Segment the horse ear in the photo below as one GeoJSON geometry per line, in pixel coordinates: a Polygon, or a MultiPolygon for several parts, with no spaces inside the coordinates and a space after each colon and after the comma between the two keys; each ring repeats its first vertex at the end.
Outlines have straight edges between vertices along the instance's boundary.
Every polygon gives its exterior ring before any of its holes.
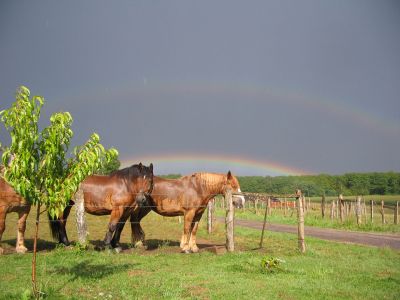
{"type": "Polygon", "coordinates": [[[140,161],[139,166],[140,172],[142,169],[142,163],[140,161]]]}
{"type": "Polygon", "coordinates": [[[149,167],[152,173],[153,173],[153,164],[151,162],[149,167]]]}
{"type": "Polygon", "coordinates": [[[230,169],[227,174],[227,179],[229,179],[227,180],[232,179],[232,175],[230,169]]]}

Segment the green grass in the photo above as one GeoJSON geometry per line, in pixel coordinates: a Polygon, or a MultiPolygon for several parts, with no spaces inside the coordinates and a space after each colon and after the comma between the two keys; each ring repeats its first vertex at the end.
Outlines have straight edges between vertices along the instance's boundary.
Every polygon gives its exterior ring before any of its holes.
{"type": "MultiPolygon", "coordinates": [[[[237,227],[235,233],[236,251],[230,254],[216,255],[206,251],[196,254],[187,255],[179,253],[178,243],[182,229],[176,218],[165,219],[152,213],[144,221],[144,228],[153,250],[127,250],[119,255],[111,252],[82,251],[77,248],[67,249],[59,248],[49,251],[54,245],[49,240],[47,225],[41,224],[41,250],[38,257],[38,270],[40,285],[46,299],[260,299],[399,299],[400,271],[400,252],[386,248],[381,249],[370,247],[329,242],[306,237],[307,252],[303,255],[297,251],[297,239],[295,235],[268,232],[265,241],[265,249],[257,249],[260,231],[237,227]],[[264,272],[261,268],[261,259],[266,256],[278,257],[286,261],[282,271],[271,274],[264,272]]],[[[30,270],[31,254],[22,255],[8,254],[0,257],[0,299],[21,299],[30,293],[30,270]]],[[[210,243],[223,244],[225,240],[223,224],[218,223],[212,236],[206,233],[203,220],[199,230],[199,244],[210,243]]],[[[94,217],[88,216],[90,240],[102,239],[107,222],[107,217],[94,217]]],[[[3,244],[9,252],[15,239],[12,227],[15,217],[7,219],[8,227],[3,244]]],[[[129,231],[127,227],[122,237],[124,248],[129,242],[129,231]]],[[[69,225],[70,236],[74,239],[75,228],[72,220],[69,225]]],[[[31,237],[34,229],[28,228],[27,237],[31,237]]]]}

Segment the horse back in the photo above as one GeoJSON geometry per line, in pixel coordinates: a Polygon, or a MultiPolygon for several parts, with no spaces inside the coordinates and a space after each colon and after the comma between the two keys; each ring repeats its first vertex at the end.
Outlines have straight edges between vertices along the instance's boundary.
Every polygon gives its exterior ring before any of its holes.
{"type": "Polygon", "coordinates": [[[130,192],[124,179],[113,176],[92,175],[88,177],[80,184],[83,191],[84,197],[85,211],[91,214],[98,215],[105,215],[110,214],[114,206],[127,206],[131,204],[133,197],[130,192]]]}

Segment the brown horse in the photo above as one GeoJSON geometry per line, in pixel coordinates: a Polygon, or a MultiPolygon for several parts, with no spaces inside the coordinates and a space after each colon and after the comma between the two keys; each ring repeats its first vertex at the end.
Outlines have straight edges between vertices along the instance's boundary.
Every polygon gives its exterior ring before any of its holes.
{"type": "MultiPolygon", "coordinates": [[[[198,248],[196,244],[196,233],[198,228],[198,224],[207,206],[208,202],[217,195],[225,194],[228,188],[237,193],[241,192],[239,183],[236,177],[229,172],[226,174],[204,173],[196,173],[177,179],[165,179],[158,177],[154,177],[154,186],[151,195],[148,199],[148,205],[132,212],[130,220],[132,229],[132,241],[139,244],[144,242],[144,233],[140,225],[140,220],[152,210],[161,215],[170,217],[184,215],[184,229],[180,245],[182,252],[188,253],[193,252],[198,252],[198,248]]],[[[115,239],[119,239],[120,232],[124,224],[121,225],[115,235],[115,239]]],[[[244,196],[236,196],[240,201],[243,206],[244,203],[244,196]]]]}
{"type": "MultiPolygon", "coordinates": [[[[30,211],[31,205],[21,196],[15,192],[11,185],[8,184],[4,179],[5,178],[0,177],[0,242],[5,228],[5,224],[6,214],[9,213],[14,212],[18,213],[19,218],[18,223],[18,230],[16,248],[16,253],[25,253],[27,249],[24,244],[24,235],[26,227],[26,220],[30,211]]],[[[0,256],[3,252],[3,250],[0,246],[0,256]]]]}
{"type": "MultiPolygon", "coordinates": [[[[141,164],[116,171],[111,174],[106,176],[98,175],[93,175],[88,177],[81,183],[80,188],[83,192],[83,197],[85,212],[94,215],[111,215],[106,235],[104,241],[105,247],[119,248],[118,241],[112,240],[113,235],[117,227],[120,222],[125,222],[133,210],[137,209],[139,204],[145,203],[153,188],[153,164],[147,167],[141,164]]],[[[56,222],[57,230],[64,225],[56,222]]]]}

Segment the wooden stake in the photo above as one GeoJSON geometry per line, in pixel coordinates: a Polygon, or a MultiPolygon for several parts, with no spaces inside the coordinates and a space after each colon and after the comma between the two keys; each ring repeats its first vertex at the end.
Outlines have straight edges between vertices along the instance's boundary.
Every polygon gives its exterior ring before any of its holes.
{"type": "Polygon", "coordinates": [[[37,285],[36,270],[36,266],[37,246],[37,242],[39,229],[40,209],[40,204],[37,204],[36,220],[35,227],[34,245],[32,261],[32,286],[35,298],[40,299],[39,291],[37,285]]]}
{"type": "Polygon", "coordinates": [[[397,200],[396,205],[394,211],[394,224],[397,225],[399,224],[398,217],[399,207],[399,203],[397,200]]]}
{"type": "Polygon", "coordinates": [[[359,196],[357,197],[356,208],[356,213],[357,225],[360,226],[362,222],[361,217],[362,212],[361,207],[361,197],[359,196]]]}
{"type": "Polygon", "coordinates": [[[213,230],[213,209],[214,199],[213,199],[209,201],[207,207],[207,228],[208,234],[211,234],[213,230]]]}
{"type": "Polygon", "coordinates": [[[321,201],[321,210],[322,218],[326,217],[325,216],[325,194],[323,194],[321,201]]]}
{"type": "Polygon", "coordinates": [[[297,210],[298,224],[298,244],[299,250],[301,253],[305,253],[306,248],[305,250],[304,233],[304,216],[303,201],[300,190],[296,190],[296,197],[298,200],[297,210]]]}
{"type": "Polygon", "coordinates": [[[233,252],[234,250],[234,209],[232,201],[232,193],[231,189],[227,189],[225,194],[225,198],[227,203],[226,218],[226,247],[228,252],[233,252]]]}
{"type": "Polygon", "coordinates": [[[381,204],[381,210],[382,220],[382,224],[385,224],[386,223],[384,209],[384,202],[382,199],[381,204]]]}
{"type": "Polygon", "coordinates": [[[339,211],[340,215],[340,221],[343,222],[344,218],[344,209],[343,196],[341,193],[338,198],[339,204],[340,202],[340,207],[339,211]]]}
{"type": "Polygon", "coordinates": [[[271,201],[270,197],[268,197],[267,202],[267,206],[268,214],[271,215],[271,201]]]}
{"type": "Polygon", "coordinates": [[[332,220],[334,219],[335,209],[335,200],[332,200],[331,205],[330,215],[330,219],[332,220]]]}
{"type": "Polygon", "coordinates": [[[374,222],[374,202],[372,199],[370,202],[370,212],[371,224],[375,223],[374,222]]]}
{"type": "MultiPolygon", "coordinates": [[[[268,204],[265,209],[263,225],[262,230],[260,242],[260,248],[263,248],[263,243],[264,235],[266,224],[267,217],[268,213],[268,204]]],[[[268,203],[269,203],[270,198],[267,199],[268,203]]]]}

